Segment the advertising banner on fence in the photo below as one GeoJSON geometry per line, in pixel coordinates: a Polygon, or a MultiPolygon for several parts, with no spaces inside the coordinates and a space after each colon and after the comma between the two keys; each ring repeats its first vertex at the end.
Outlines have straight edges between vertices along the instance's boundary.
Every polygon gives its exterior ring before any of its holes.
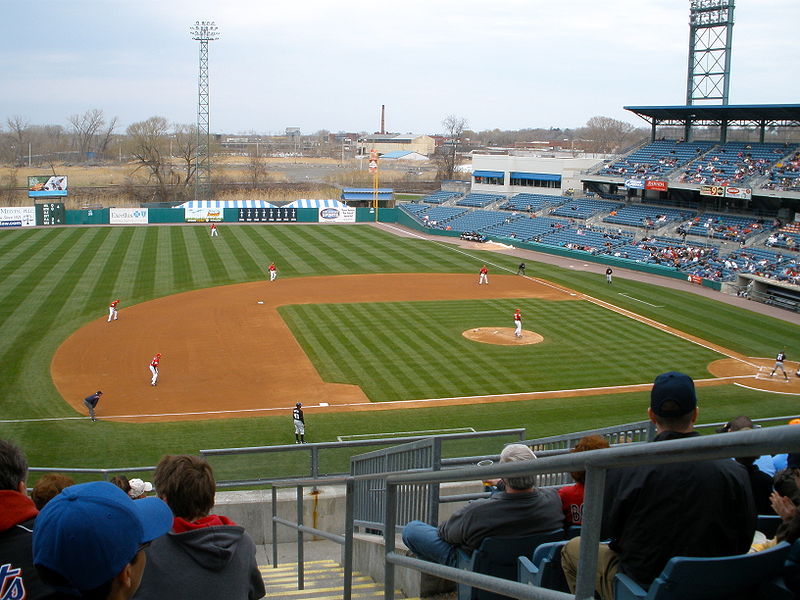
{"type": "Polygon", "coordinates": [[[700,194],[709,196],[722,197],[725,195],[725,188],[721,186],[701,185],[699,191],[700,194]]]}
{"type": "Polygon", "coordinates": [[[185,208],[185,222],[223,222],[223,208],[185,208]]]}
{"type": "Polygon", "coordinates": [[[109,208],[109,220],[110,224],[148,224],[148,208],[109,208]]]}
{"type": "Polygon", "coordinates": [[[645,189],[648,190],[662,191],[666,192],[668,188],[668,185],[667,181],[657,180],[649,180],[645,182],[645,189]]]}
{"type": "Polygon", "coordinates": [[[629,179],[625,179],[625,187],[631,189],[645,189],[645,184],[643,180],[629,179]]]}
{"type": "Polygon", "coordinates": [[[36,222],[35,217],[35,206],[28,207],[0,207],[0,227],[30,227],[35,226],[36,222]]]}
{"type": "Polygon", "coordinates": [[[725,197],[732,198],[752,199],[752,188],[742,188],[730,186],[725,187],[725,197]]]}
{"type": "Polygon", "coordinates": [[[341,207],[337,207],[319,208],[319,223],[356,223],[356,209],[352,207],[343,206],[341,207]]]}
{"type": "Polygon", "coordinates": [[[67,176],[50,175],[44,175],[40,176],[28,176],[28,197],[56,197],[68,195],[68,180],[67,176]]]}

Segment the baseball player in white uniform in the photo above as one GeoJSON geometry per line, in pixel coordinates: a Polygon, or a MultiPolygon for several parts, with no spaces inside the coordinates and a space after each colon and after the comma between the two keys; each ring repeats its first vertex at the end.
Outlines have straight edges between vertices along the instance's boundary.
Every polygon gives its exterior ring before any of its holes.
{"type": "Polygon", "coordinates": [[[151,383],[152,386],[156,386],[159,374],[158,368],[161,356],[158,352],[152,359],[149,368],[152,374],[151,383]]]}
{"type": "Polygon", "coordinates": [[[514,315],[515,331],[515,335],[518,339],[522,337],[522,319],[520,309],[516,309],[514,315]]]}
{"type": "Polygon", "coordinates": [[[110,303],[109,307],[109,311],[108,322],[118,319],[118,312],[117,307],[121,300],[117,299],[110,303]]]}
{"type": "Polygon", "coordinates": [[[293,410],[293,419],[295,435],[295,444],[302,444],[306,443],[304,439],[304,419],[303,412],[301,408],[302,404],[298,402],[293,410]]]}
{"type": "Polygon", "coordinates": [[[782,349],[776,356],[775,363],[771,372],[770,377],[774,376],[775,372],[779,369],[783,374],[786,381],[788,381],[788,375],[783,364],[786,357],[785,353],[782,349]]]}

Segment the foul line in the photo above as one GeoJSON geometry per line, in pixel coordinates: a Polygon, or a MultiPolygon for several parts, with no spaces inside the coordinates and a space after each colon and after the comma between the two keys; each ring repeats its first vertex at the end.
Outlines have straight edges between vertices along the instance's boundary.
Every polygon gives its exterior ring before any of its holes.
{"type": "Polygon", "coordinates": [[[734,385],[750,390],[754,391],[763,392],[767,392],[777,394],[787,395],[800,396],[800,394],[792,392],[788,392],[773,390],[766,390],[758,388],[754,388],[740,383],[735,382],[734,385]]]}
{"type": "MultiPolygon", "coordinates": [[[[511,393],[418,399],[400,400],[380,402],[360,402],[329,405],[324,407],[320,405],[303,405],[307,409],[337,407],[379,406],[402,405],[417,403],[432,403],[474,399],[475,400],[529,396],[531,400],[541,396],[557,396],[563,394],[587,393],[609,391],[638,391],[642,389],[649,389],[652,385],[652,381],[647,383],[554,390],[547,390],[511,393]]],[[[170,417],[268,412],[289,412],[287,407],[266,407],[250,409],[207,411],[197,411],[177,413],[157,413],[126,415],[105,415],[100,420],[140,419],[170,417]]],[[[70,417],[59,417],[24,419],[12,419],[0,420],[0,423],[14,424],[21,423],[64,421],[87,420],[88,416],[72,416],[70,417]]],[[[722,383],[728,380],[754,378],[756,375],[739,375],[695,380],[695,384],[708,383],[722,383]]]]}
{"type": "Polygon", "coordinates": [[[664,308],[664,306],[662,305],[655,305],[639,299],[633,297],[623,293],[619,293],[619,295],[623,296],[632,300],[643,303],[649,306],[657,308],[664,308]]]}

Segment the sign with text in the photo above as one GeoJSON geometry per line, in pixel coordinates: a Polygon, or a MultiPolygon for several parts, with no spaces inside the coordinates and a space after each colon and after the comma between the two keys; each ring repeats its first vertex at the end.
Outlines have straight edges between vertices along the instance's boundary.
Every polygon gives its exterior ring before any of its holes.
{"type": "Polygon", "coordinates": [[[729,186],[725,188],[725,197],[732,198],[752,199],[752,188],[744,188],[729,186]]]}
{"type": "Polygon", "coordinates": [[[65,204],[60,202],[44,203],[35,205],[36,223],[37,226],[45,226],[62,225],[66,223],[65,204]]]}
{"type": "Polygon", "coordinates": [[[29,207],[0,207],[0,227],[32,227],[36,225],[35,209],[34,205],[29,207]]]}
{"type": "Polygon", "coordinates": [[[724,197],[725,193],[725,190],[723,186],[702,185],[699,190],[699,194],[703,195],[719,197],[724,197]]]}
{"type": "Polygon", "coordinates": [[[28,176],[28,197],[59,197],[68,195],[68,180],[67,176],[50,175],[43,175],[39,176],[28,176]]]}
{"type": "Polygon", "coordinates": [[[297,222],[297,208],[238,208],[238,222],[297,222]]]}
{"type": "Polygon", "coordinates": [[[352,207],[343,206],[334,208],[333,207],[323,208],[319,208],[319,222],[324,223],[356,223],[356,209],[352,207]]]}
{"type": "Polygon", "coordinates": [[[645,189],[645,184],[643,180],[627,179],[624,184],[626,188],[633,189],[645,189]]]}
{"type": "Polygon", "coordinates": [[[148,224],[148,208],[109,208],[109,220],[110,224],[148,224]]]}
{"type": "Polygon", "coordinates": [[[668,184],[667,181],[659,180],[649,180],[645,182],[645,189],[648,190],[661,191],[666,192],[668,188],[668,184]]]}
{"type": "Polygon", "coordinates": [[[186,208],[184,218],[185,222],[223,222],[223,208],[186,208]]]}

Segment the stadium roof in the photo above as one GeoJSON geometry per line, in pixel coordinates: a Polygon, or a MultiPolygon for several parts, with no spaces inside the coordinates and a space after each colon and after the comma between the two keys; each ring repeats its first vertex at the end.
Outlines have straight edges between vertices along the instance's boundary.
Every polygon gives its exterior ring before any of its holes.
{"type": "Polygon", "coordinates": [[[661,125],[676,125],[688,122],[695,124],[718,124],[726,120],[728,124],[758,124],[762,123],[770,125],[800,126],[800,104],[768,104],[766,105],[700,105],[678,106],[627,106],[623,108],[636,114],[649,122],[661,125]]]}

